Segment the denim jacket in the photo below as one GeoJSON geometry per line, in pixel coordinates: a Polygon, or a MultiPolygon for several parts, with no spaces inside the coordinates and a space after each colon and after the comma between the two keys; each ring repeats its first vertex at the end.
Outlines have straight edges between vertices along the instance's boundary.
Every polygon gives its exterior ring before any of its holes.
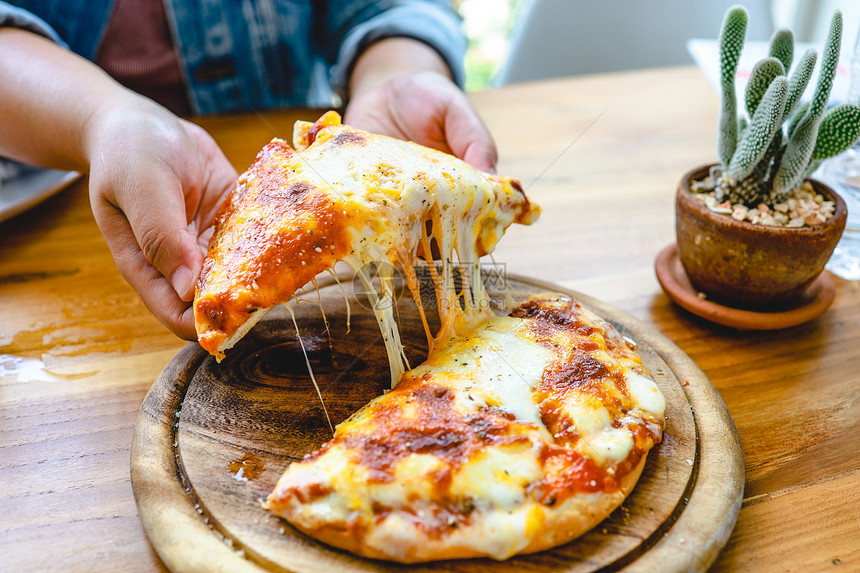
{"type": "MultiPolygon", "coordinates": [[[[344,94],[353,62],[369,44],[386,37],[405,36],[421,40],[436,49],[449,65],[456,81],[462,85],[465,42],[457,15],[446,0],[163,0],[194,113],[205,114],[295,106],[325,107],[333,104],[333,91],[344,94]]],[[[0,25],[26,28],[64,45],[74,52],[91,60],[95,55],[112,9],[113,0],[0,0],[0,25]]]]}

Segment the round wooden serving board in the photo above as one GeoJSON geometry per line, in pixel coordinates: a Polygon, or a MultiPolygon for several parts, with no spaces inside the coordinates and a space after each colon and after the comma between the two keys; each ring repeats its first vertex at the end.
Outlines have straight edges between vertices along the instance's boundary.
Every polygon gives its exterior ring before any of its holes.
{"type": "MultiPolygon", "coordinates": [[[[555,549],[498,562],[482,559],[407,565],[364,559],[316,542],[260,506],[288,464],[317,448],[332,435],[309,375],[293,323],[284,309],[273,309],[219,364],[196,344],[189,344],[167,365],[149,392],[141,408],[131,452],[131,480],[145,530],[162,560],[174,572],[245,571],[249,572],[446,571],[469,573],[483,571],[705,571],[730,535],[740,506],[744,482],[742,455],[736,429],[719,394],[689,357],[653,328],[618,310],[584,295],[541,282],[509,275],[500,286],[518,302],[537,292],[558,291],[578,299],[638,343],[640,356],[667,398],[667,419],[662,443],[652,449],[639,482],[627,501],[602,523],[579,539],[555,549]]],[[[389,369],[378,326],[371,312],[351,297],[350,333],[344,291],[352,295],[349,281],[341,287],[332,282],[302,296],[302,303],[294,306],[302,339],[333,424],[339,423],[390,385],[389,369]],[[329,326],[328,333],[318,302],[322,303],[329,326]]],[[[411,365],[416,366],[426,357],[426,339],[411,297],[405,292],[398,300],[400,333],[411,365]]]]}

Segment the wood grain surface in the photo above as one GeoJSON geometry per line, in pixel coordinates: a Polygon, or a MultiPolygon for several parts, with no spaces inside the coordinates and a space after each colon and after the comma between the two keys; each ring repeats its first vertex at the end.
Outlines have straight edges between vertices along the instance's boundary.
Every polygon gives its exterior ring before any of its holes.
{"type": "MultiPolygon", "coordinates": [[[[577,541],[549,551],[500,562],[483,559],[406,566],[359,558],[316,542],[262,508],[260,502],[268,495],[288,464],[313,451],[332,435],[308,372],[300,344],[305,347],[329,414],[336,425],[386,389],[390,385],[387,357],[376,320],[368,308],[352,301],[349,333],[346,326],[347,303],[340,285],[331,283],[302,297],[295,309],[302,338],[300,343],[287,312],[277,308],[219,363],[193,345],[170,363],[144,401],[132,452],[132,481],[147,532],[169,568],[180,571],[208,571],[216,564],[235,563],[237,568],[250,567],[249,560],[263,571],[323,572],[328,571],[529,571],[587,572],[622,568],[648,570],[645,562],[657,562],[663,571],[705,570],[729,536],[740,504],[743,480],[742,456],[735,429],[719,395],[690,359],[662,336],[627,314],[590,299],[584,301],[640,345],[638,352],[667,398],[667,422],[662,443],[653,449],[635,491],[613,515],[577,541]],[[216,537],[227,542],[220,552],[203,551],[199,548],[216,537]],[[687,543],[688,551],[679,552],[675,546],[687,543]],[[325,320],[316,303],[325,309],[325,320]],[[685,525],[674,525],[683,516],[685,525]]],[[[416,365],[426,359],[426,336],[406,285],[402,285],[397,307],[402,339],[411,364],[416,365]]],[[[495,301],[524,300],[532,293],[559,290],[553,285],[508,277],[489,292],[495,301]]],[[[353,282],[342,280],[351,296],[353,282]]]]}
{"type": "MultiPolygon", "coordinates": [[[[746,482],[737,524],[712,571],[848,571],[860,569],[860,355],[860,283],[835,278],[836,298],[827,312],[807,324],[772,332],[740,332],[693,316],[670,301],[656,281],[653,264],[658,253],[674,240],[674,192],[684,171],[715,159],[718,99],[698,68],[686,67],[581,77],[513,86],[471,96],[499,146],[499,173],[521,177],[528,192],[545,210],[535,227],[512,227],[493,257],[510,272],[550,280],[614,305],[657,329],[693,359],[720,392],[736,425],[744,454],[746,482]]],[[[158,323],[119,275],[89,210],[86,180],[81,180],[34,209],[0,224],[0,496],[2,568],[14,571],[165,571],[144,532],[131,490],[129,466],[133,429],[141,403],[154,380],[185,345],[158,323]]],[[[196,119],[214,136],[237,170],[245,169],[261,146],[277,135],[289,137],[295,118],[314,119],[318,112],[296,111],[196,119]]]]}

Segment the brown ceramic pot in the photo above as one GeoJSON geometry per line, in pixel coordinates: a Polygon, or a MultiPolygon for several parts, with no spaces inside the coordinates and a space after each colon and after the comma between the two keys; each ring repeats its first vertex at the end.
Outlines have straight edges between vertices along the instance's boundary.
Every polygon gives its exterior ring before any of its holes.
{"type": "Polygon", "coordinates": [[[693,286],[714,300],[739,307],[766,308],[786,305],[799,298],[823,270],[844,229],[847,213],[845,202],[828,186],[816,180],[810,180],[815,190],[836,204],[835,213],[828,221],[811,226],[796,228],[765,226],[737,220],[728,215],[713,212],[694,198],[689,190],[691,182],[706,177],[712,165],[704,165],[685,174],[679,185],[676,196],[676,233],[681,262],[693,286]]]}

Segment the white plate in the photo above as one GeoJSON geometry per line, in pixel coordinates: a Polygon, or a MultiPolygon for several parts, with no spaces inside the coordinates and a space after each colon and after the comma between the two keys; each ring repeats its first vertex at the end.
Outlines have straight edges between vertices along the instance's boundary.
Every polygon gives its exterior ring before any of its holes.
{"type": "Polygon", "coordinates": [[[0,185],[0,223],[32,207],[58,192],[80,177],[80,173],[72,171],[65,171],[32,167],[27,166],[18,176],[11,179],[2,181],[0,185]]]}

